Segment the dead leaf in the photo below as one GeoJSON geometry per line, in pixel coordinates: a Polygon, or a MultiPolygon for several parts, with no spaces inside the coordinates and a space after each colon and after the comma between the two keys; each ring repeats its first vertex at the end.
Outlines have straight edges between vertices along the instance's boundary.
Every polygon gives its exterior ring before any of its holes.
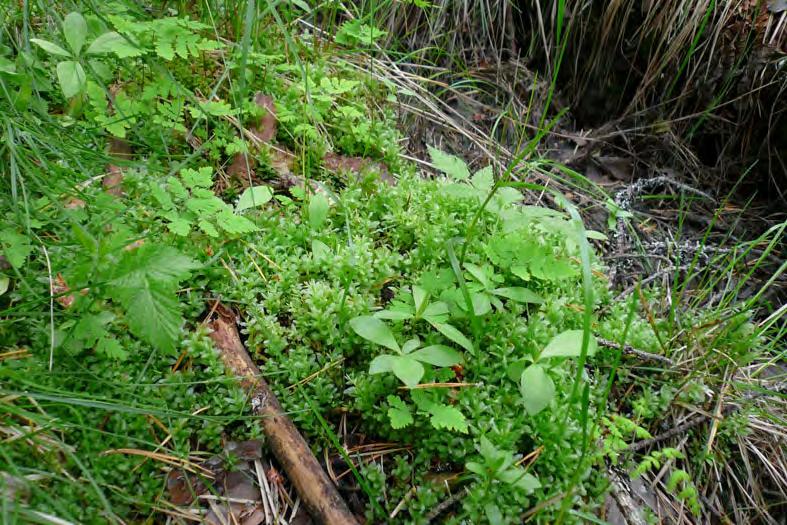
{"type": "Polygon", "coordinates": [[[329,152],[323,158],[323,166],[330,171],[341,173],[350,173],[358,177],[368,171],[372,172],[376,171],[382,181],[390,185],[394,185],[396,181],[389,173],[387,167],[383,164],[366,158],[358,157],[352,157],[329,152]]]}
{"type": "Polygon", "coordinates": [[[595,159],[599,166],[611,176],[620,181],[629,182],[633,179],[634,171],[634,165],[632,159],[612,156],[600,156],[595,159]]]}
{"type": "Polygon", "coordinates": [[[55,300],[57,302],[64,308],[69,308],[73,305],[75,298],[73,294],[68,294],[71,290],[60,273],[58,273],[54,281],[51,285],[51,290],[53,295],[56,295],[55,300]],[[66,294],[68,295],[60,295],[62,294],[66,294]]]}
{"type": "Polygon", "coordinates": [[[249,461],[262,458],[262,450],[263,442],[260,440],[249,440],[240,442],[230,441],[226,443],[224,449],[226,454],[234,456],[238,459],[249,461]]]}
{"type": "Polygon", "coordinates": [[[255,96],[255,103],[261,108],[263,113],[256,127],[253,132],[257,139],[264,143],[268,143],[275,138],[277,130],[277,123],[274,100],[271,96],[258,92],[255,96]]]}
{"type": "MultiPolygon", "coordinates": [[[[107,169],[107,173],[102,180],[102,184],[106,192],[114,196],[122,196],[123,193],[121,185],[123,180],[123,173],[122,168],[114,164],[110,164],[107,169]]],[[[130,145],[124,140],[114,137],[109,141],[108,152],[109,156],[121,160],[127,160],[131,158],[132,151],[130,145]]]]}
{"type": "Polygon", "coordinates": [[[195,497],[207,492],[207,488],[204,483],[195,476],[178,469],[173,469],[168,473],[167,480],[167,486],[170,496],[170,501],[175,505],[187,505],[191,504],[195,497]]]}

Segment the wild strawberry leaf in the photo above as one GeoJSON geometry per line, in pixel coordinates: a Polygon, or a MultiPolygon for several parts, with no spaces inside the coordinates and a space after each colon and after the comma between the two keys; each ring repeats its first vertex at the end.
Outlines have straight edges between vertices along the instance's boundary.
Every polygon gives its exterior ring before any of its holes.
{"type": "Polygon", "coordinates": [[[431,415],[430,420],[433,427],[437,429],[446,429],[456,431],[467,434],[469,429],[464,415],[456,408],[452,406],[439,404],[433,404],[429,410],[431,415]]]}
{"type": "Polygon", "coordinates": [[[174,350],[183,322],[180,305],[176,298],[176,293],[179,283],[190,276],[190,272],[198,267],[196,262],[171,247],[150,244],[146,244],[136,250],[124,252],[109,280],[109,295],[124,307],[128,324],[132,334],[160,349],[170,352],[174,350]]]}
{"type": "Polygon", "coordinates": [[[387,412],[392,428],[397,429],[405,428],[406,427],[413,423],[413,417],[409,406],[400,398],[389,394],[386,399],[389,405],[389,408],[387,412]]]}

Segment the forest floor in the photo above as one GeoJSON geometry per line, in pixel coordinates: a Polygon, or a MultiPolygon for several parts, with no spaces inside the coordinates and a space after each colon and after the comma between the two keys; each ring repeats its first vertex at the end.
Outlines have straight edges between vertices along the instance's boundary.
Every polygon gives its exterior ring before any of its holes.
{"type": "Polygon", "coordinates": [[[386,32],[341,10],[312,13],[304,2],[274,4],[207,2],[179,10],[152,2],[146,7],[116,4],[55,13],[36,3],[6,14],[0,51],[2,188],[0,238],[0,511],[3,523],[306,523],[319,514],[308,488],[299,485],[260,412],[259,400],[232,373],[216,323],[238,328],[236,349],[246,350],[357,522],[426,523],[775,523],[787,513],[787,369],[785,365],[785,211],[771,201],[708,185],[690,151],[682,151],[686,173],[659,166],[656,154],[619,147],[625,131],[613,126],[582,130],[555,86],[515,61],[497,68],[497,88],[527,85],[507,108],[476,77],[468,90],[449,71],[377,45],[386,32]]]}

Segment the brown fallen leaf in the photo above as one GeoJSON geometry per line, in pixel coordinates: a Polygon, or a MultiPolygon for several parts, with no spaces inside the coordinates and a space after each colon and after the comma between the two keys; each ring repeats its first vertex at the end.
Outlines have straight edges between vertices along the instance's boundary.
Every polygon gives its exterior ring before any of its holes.
{"type": "MultiPolygon", "coordinates": [[[[121,185],[123,180],[123,172],[120,166],[111,163],[107,168],[107,173],[102,180],[102,184],[106,192],[115,196],[122,196],[123,193],[121,185]]],[[[114,137],[109,140],[108,153],[110,157],[122,160],[127,160],[131,158],[132,151],[130,145],[124,140],[114,137]]]]}
{"type": "Polygon", "coordinates": [[[257,125],[253,131],[257,139],[265,143],[269,143],[275,138],[277,130],[277,121],[274,101],[272,97],[259,92],[255,93],[255,104],[262,109],[262,114],[257,125]]]}
{"type": "Polygon", "coordinates": [[[394,185],[397,181],[390,174],[387,168],[384,164],[362,157],[352,157],[329,152],[323,158],[323,166],[328,170],[339,173],[350,173],[357,177],[368,171],[377,173],[382,181],[390,185],[394,185]]]}
{"type": "Polygon", "coordinates": [[[260,440],[248,440],[239,442],[231,441],[226,443],[224,449],[226,454],[234,456],[238,459],[249,461],[262,458],[262,450],[263,442],[260,440]]]}

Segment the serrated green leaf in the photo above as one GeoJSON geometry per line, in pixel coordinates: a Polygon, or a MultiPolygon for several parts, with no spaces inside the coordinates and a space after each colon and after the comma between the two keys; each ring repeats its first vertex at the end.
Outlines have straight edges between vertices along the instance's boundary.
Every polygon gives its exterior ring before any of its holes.
{"type": "Polygon", "coordinates": [[[216,239],[219,235],[219,233],[215,227],[210,221],[204,219],[198,220],[197,226],[207,235],[216,239]]]}
{"type": "MultiPolygon", "coordinates": [[[[540,359],[555,357],[579,357],[581,354],[584,330],[568,330],[556,335],[543,350],[540,355],[540,359]]],[[[587,351],[587,356],[593,356],[597,350],[597,343],[594,336],[590,333],[587,351]]]]}
{"type": "Polygon", "coordinates": [[[424,373],[424,369],[422,364],[416,360],[408,356],[395,356],[392,365],[392,371],[405,385],[411,388],[417,386],[424,373]]]}
{"type": "Polygon", "coordinates": [[[448,405],[434,404],[430,408],[430,421],[433,427],[437,429],[446,429],[456,431],[467,434],[469,430],[465,417],[457,408],[448,405]]]}
{"type": "Polygon", "coordinates": [[[240,234],[253,232],[259,229],[255,224],[245,217],[234,214],[231,210],[226,209],[218,213],[215,217],[216,223],[224,230],[231,234],[240,234]]]}
{"type": "Polygon", "coordinates": [[[8,261],[14,268],[21,269],[33,249],[27,237],[12,230],[8,229],[0,232],[0,241],[2,241],[3,252],[8,261]]]}
{"type": "Polygon", "coordinates": [[[187,168],[180,170],[180,176],[185,186],[191,189],[196,188],[210,188],[213,183],[212,174],[213,176],[213,170],[209,167],[200,167],[198,170],[187,168]]]}
{"type": "Polygon", "coordinates": [[[56,72],[61,89],[65,98],[69,99],[83,91],[86,84],[86,76],[81,64],[75,61],[60,61],[56,67],[56,72]]]}
{"type": "Polygon", "coordinates": [[[390,330],[381,320],[370,316],[362,316],[354,318],[350,321],[350,325],[356,334],[374,343],[398,352],[400,351],[400,347],[390,330]]]}
{"type": "Polygon", "coordinates": [[[453,155],[447,154],[433,147],[429,146],[428,151],[430,155],[432,163],[436,169],[440,170],[450,177],[456,180],[465,180],[469,178],[470,173],[466,164],[463,160],[453,155]]]}
{"type": "Polygon", "coordinates": [[[65,39],[72,51],[74,56],[78,56],[82,50],[88,31],[87,24],[83,16],[77,12],[71,12],[64,18],[63,25],[63,31],[65,39]]]}
{"type": "Polygon", "coordinates": [[[330,205],[326,197],[322,193],[317,193],[312,195],[309,201],[308,215],[310,224],[313,230],[319,230],[325,222],[329,211],[330,205]]]}
{"type": "Polygon", "coordinates": [[[181,217],[177,217],[167,224],[168,229],[175,234],[181,236],[185,236],[189,234],[191,230],[191,222],[181,217]]]}
{"type": "Polygon", "coordinates": [[[523,287],[506,287],[504,288],[499,288],[492,290],[493,294],[521,303],[539,304],[543,304],[544,300],[542,297],[528,289],[523,287]]]}
{"type": "Polygon", "coordinates": [[[261,206],[265,204],[271,200],[273,196],[271,189],[267,186],[253,186],[248,188],[241,194],[235,207],[236,212],[242,211],[248,209],[261,206]]]}
{"type": "Polygon", "coordinates": [[[419,361],[440,367],[449,367],[463,362],[462,355],[457,351],[447,346],[441,345],[430,345],[430,346],[417,350],[409,354],[413,358],[419,361]]]}
{"type": "Polygon", "coordinates": [[[42,39],[32,38],[29,40],[40,47],[47,52],[54,55],[66,57],[70,57],[72,55],[70,53],[61,47],[51,42],[42,39]]]}
{"type": "Polygon", "coordinates": [[[520,390],[522,394],[525,408],[528,414],[532,416],[538,413],[549,405],[555,395],[555,386],[552,380],[541,365],[535,364],[526,368],[522,373],[520,380],[520,390]]]}
{"type": "Polygon", "coordinates": [[[389,405],[389,408],[387,412],[392,428],[397,429],[405,428],[406,427],[413,423],[413,417],[409,406],[397,396],[388,395],[386,399],[389,405]]]}
{"type": "Polygon", "coordinates": [[[472,342],[457,329],[453,326],[447,323],[431,323],[433,327],[446,337],[466,350],[470,352],[474,352],[474,346],[472,342]]]}
{"type": "Polygon", "coordinates": [[[162,350],[172,352],[178,339],[183,321],[180,312],[180,305],[175,295],[179,282],[189,276],[191,271],[199,267],[196,262],[171,247],[150,244],[146,244],[136,250],[124,252],[108,282],[109,296],[123,305],[126,312],[126,319],[132,334],[162,350]]]}
{"type": "Polygon", "coordinates": [[[111,359],[114,359],[120,361],[124,361],[128,358],[129,354],[121,345],[117,339],[108,337],[102,337],[98,342],[96,349],[97,352],[102,354],[111,359]]]}

